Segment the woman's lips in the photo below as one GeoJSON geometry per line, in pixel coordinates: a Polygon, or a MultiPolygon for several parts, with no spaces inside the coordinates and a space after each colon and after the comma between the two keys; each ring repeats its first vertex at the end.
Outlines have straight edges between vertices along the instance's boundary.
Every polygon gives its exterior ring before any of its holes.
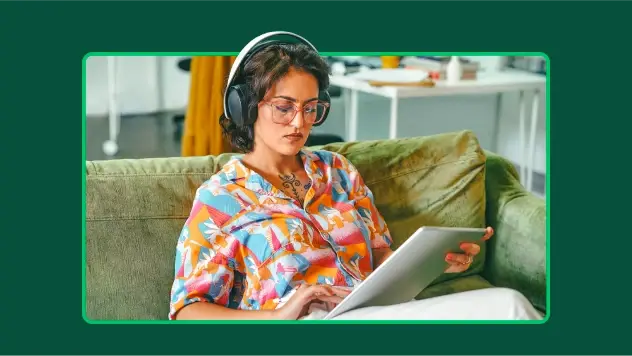
{"type": "Polygon", "coordinates": [[[286,135],[284,137],[289,140],[289,141],[294,142],[301,140],[302,140],[303,136],[301,133],[296,133],[292,134],[286,135]]]}

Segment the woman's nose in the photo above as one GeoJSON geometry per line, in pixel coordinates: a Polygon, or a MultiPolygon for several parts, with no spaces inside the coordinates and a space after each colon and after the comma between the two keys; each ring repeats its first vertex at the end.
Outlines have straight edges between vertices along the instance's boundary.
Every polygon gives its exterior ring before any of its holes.
{"type": "Polygon", "coordinates": [[[296,114],[293,119],[290,123],[291,126],[301,129],[304,125],[306,123],[304,122],[303,111],[300,110],[296,112],[296,114]]]}

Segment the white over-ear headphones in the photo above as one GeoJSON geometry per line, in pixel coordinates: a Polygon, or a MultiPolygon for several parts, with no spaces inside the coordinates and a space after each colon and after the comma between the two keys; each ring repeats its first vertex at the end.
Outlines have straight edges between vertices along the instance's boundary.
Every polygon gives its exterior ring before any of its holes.
{"type": "MultiPolygon", "coordinates": [[[[317,49],[308,41],[304,38],[294,33],[285,31],[275,31],[263,34],[250,41],[240,52],[231,68],[229,75],[223,100],[225,117],[229,119],[239,126],[247,125],[253,123],[257,115],[249,112],[249,100],[251,97],[248,87],[243,84],[234,84],[238,72],[251,57],[260,50],[272,44],[283,43],[290,43],[290,41],[284,40],[271,40],[272,37],[288,36],[301,43],[305,44],[318,53],[317,49]]],[[[319,99],[330,103],[330,96],[326,90],[319,93],[319,99]]],[[[328,113],[328,109],[323,120],[318,124],[322,124],[328,113]]]]}

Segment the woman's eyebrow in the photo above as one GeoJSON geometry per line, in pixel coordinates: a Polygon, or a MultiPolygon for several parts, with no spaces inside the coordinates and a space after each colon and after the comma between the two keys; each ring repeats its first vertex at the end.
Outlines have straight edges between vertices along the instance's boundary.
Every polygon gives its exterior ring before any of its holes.
{"type": "MultiPolygon", "coordinates": [[[[280,95],[282,96],[276,96],[272,98],[280,98],[296,103],[297,101],[297,99],[290,97],[280,95]]],[[[307,100],[304,101],[303,104],[316,100],[318,100],[318,98],[316,96],[315,98],[311,98],[307,100]]]]}

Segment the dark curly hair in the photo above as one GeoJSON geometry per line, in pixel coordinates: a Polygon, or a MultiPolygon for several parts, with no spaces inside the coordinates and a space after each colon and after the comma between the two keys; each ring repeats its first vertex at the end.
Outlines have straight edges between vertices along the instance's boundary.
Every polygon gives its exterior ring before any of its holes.
{"type": "MultiPolygon", "coordinates": [[[[312,48],[302,44],[282,44],[276,43],[264,48],[249,59],[241,71],[236,73],[237,80],[232,84],[247,84],[253,97],[250,101],[251,106],[249,112],[256,112],[255,108],[272,86],[292,69],[303,71],[312,75],[317,79],[319,90],[326,90],[329,86],[329,68],[327,62],[316,52],[312,48]]],[[[254,146],[254,124],[239,127],[222,113],[219,119],[224,135],[231,143],[234,148],[244,153],[252,152],[254,146]]]]}

